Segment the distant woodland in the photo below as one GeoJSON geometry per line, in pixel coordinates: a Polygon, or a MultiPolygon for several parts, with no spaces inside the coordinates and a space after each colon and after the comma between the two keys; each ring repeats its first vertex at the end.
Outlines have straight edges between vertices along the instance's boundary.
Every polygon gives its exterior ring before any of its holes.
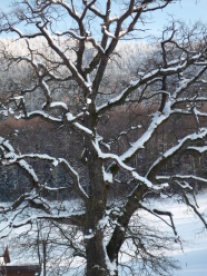
{"type": "MultiPolygon", "coordinates": [[[[32,152],[37,153],[45,152],[56,157],[62,157],[70,159],[79,173],[86,188],[90,186],[87,171],[83,171],[81,164],[87,161],[87,154],[81,146],[80,136],[63,126],[52,124],[45,119],[37,118],[25,120],[18,119],[19,111],[24,112],[24,108],[32,112],[43,104],[42,91],[37,86],[34,69],[26,63],[9,64],[9,55],[17,55],[24,53],[27,57],[27,48],[23,41],[13,42],[9,40],[0,40],[0,57],[2,65],[0,71],[0,135],[8,138],[19,152],[24,153],[32,152]],[[33,82],[34,90],[24,95],[24,90],[31,86],[33,82]],[[27,101],[23,102],[23,96],[27,97],[27,101]],[[11,106],[8,113],[7,105],[11,106]]],[[[114,107],[110,111],[99,118],[99,126],[102,134],[115,153],[121,154],[135,138],[141,136],[147,127],[151,118],[149,114],[154,110],[158,109],[161,101],[159,94],[149,100],[153,92],[148,90],[148,98],[143,99],[139,89],[130,100],[130,104],[124,105],[118,108],[114,107]],[[126,132],[119,133],[124,128],[126,132]]],[[[159,64],[159,52],[155,44],[142,44],[124,42],[119,45],[118,50],[112,57],[104,79],[101,93],[106,100],[124,87],[126,81],[132,81],[138,74],[142,74],[142,68],[152,69],[159,64]],[[125,49],[126,45],[129,49],[126,54],[125,49]],[[141,51],[142,60],[138,59],[141,51]]],[[[186,117],[174,115],[167,124],[163,125],[147,145],[146,149],[130,161],[136,167],[144,174],[151,161],[160,153],[164,151],[181,137],[189,133],[196,128],[197,121],[193,115],[186,117]]],[[[169,172],[178,172],[188,174],[195,173],[207,178],[207,153],[200,156],[198,152],[186,150],[187,144],[178,156],[170,159],[162,169],[162,175],[169,172]]],[[[0,201],[7,201],[14,200],[29,188],[29,180],[21,169],[15,165],[10,167],[0,166],[0,201]]],[[[71,186],[71,192],[67,193],[55,192],[49,197],[56,200],[77,196],[72,190],[72,180],[65,172],[62,166],[51,169],[48,163],[35,160],[30,161],[37,171],[42,183],[48,184],[52,187],[71,186]]],[[[53,83],[53,100],[62,98],[67,104],[71,110],[77,110],[82,101],[77,92],[78,88],[73,81],[67,80],[60,87],[53,83]]],[[[119,182],[114,187],[111,196],[122,196],[127,192],[125,186],[120,190],[120,177],[119,182]]],[[[43,41],[34,39],[33,43],[34,51],[48,51],[43,41]]],[[[199,93],[204,93],[207,84],[194,85],[191,89],[199,89],[199,93]]],[[[73,58],[73,46],[69,42],[67,49],[73,58]]],[[[202,118],[199,123],[206,127],[206,120],[202,118]]],[[[88,48],[88,56],[93,55],[93,49],[88,48]]],[[[203,188],[198,181],[192,181],[199,188],[203,188]]],[[[206,104],[202,103],[201,109],[206,109],[206,104]]],[[[189,102],[189,108],[193,108],[193,104],[189,102]]],[[[171,79],[171,85],[175,85],[171,79]]]]}

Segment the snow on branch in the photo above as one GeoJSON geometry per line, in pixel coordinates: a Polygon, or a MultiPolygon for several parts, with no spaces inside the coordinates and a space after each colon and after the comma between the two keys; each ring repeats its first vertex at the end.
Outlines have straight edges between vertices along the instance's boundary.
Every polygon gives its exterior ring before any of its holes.
{"type": "Polygon", "coordinates": [[[73,64],[71,60],[67,58],[64,52],[64,49],[62,49],[56,44],[54,40],[44,26],[42,26],[38,23],[37,22],[37,26],[42,33],[43,35],[46,39],[50,47],[57,53],[64,63],[68,68],[71,72],[76,80],[80,86],[81,87],[83,87],[90,95],[91,89],[91,84],[86,81],[83,77],[78,71],[76,66],[73,64]]]}
{"type": "MultiPolygon", "coordinates": [[[[16,119],[30,119],[36,117],[40,117],[51,122],[58,123],[65,123],[65,120],[63,116],[60,116],[56,117],[49,114],[45,111],[41,110],[34,110],[36,111],[28,112],[27,111],[26,117],[24,114],[20,114],[15,116],[16,119]]],[[[93,133],[91,130],[80,123],[75,121],[85,113],[80,113],[75,116],[70,112],[67,112],[65,115],[67,121],[74,129],[79,131],[86,135],[93,137],[93,133]]],[[[61,102],[54,102],[50,104],[52,108],[57,107],[61,107],[66,110],[67,106],[66,104],[62,104],[61,102]]]]}
{"type": "MultiPolygon", "coordinates": [[[[177,97],[184,91],[201,75],[206,71],[207,67],[205,67],[198,71],[196,75],[192,78],[183,80],[180,85],[174,92],[172,96],[168,97],[168,100],[166,100],[165,105],[162,111],[163,112],[158,111],[154,113],[152,120],[146,131],[142,134],[142,136],[135,141],[136,142],[131,143],[131,147],[123,153],[120,157],[121,161],[126,161],[136,154],[138,150],[144,148],[145,144],[151,139],[158,127],[162,125],[170,116],[172,114],[178,110],[173,110],[173,108],[177,102],[177,97]]],[[[198,115],[201,115],[198,110],[198,115]]]]}
{"type": "Polygon", "coordinates": [[[67,111],[68,111],[68,107],[66,103],[61,101],[54,101],[50,103],[50,108],[62,108],[67,111]]]}
{"type": "Polygon", "coordinates": [[[172,180],[193,180],[207,184],[207,178],[205,178],[194,175],[188,174],[190,175],[180,174],[174,174],[176,175],[168,176],[164,176],[160,175],[156,176],[156,179],[159,180],[169,181],[172,180]]]}
{"type": "Polygon", "coordinates": [[[164,162],[170,158],[171,158],[180,150],[186,145],[186,143],[190,141],[191,142],[197,141],[199,139],[204,139],[207,135],[207,128],[201,128],[198,133],[194,133],[190,134],[179,140],[177,144],[170,148],[164,153],[156,160],[154,162],[149,169],[146,175],[150,179],[162,164],[164,162]]]}
{"type": "Polygon", "coordinates": [[[26,116],[21,114],[14,117],[17,119],[30,119],[34,117],[40,117],[49,121],[56,123],[61,123],[63,122],[63,118],[55,117],[51,115],[49,115],[46,111],[40,110],[34,110],[36,111],[28,112],[27,112],[26,116]]]}
{"type": "Polygon", "coordinates": [[[122,161],[126,161],[132,157],[138,150],[144,148],[145,143],[149,141],[157,128],[160,125],[169,118],[171,112],[169,108],[165,114],[164,113],[156,112],[153,116],[152,122],[150,124],[148,128],[140,138],[138,138],[138,140],[133,143],[131,143],[131,147],[123,153],[120,157],[122,161]]]}
{"type": "Polygon", "coordinates": [[[83,133],[88,135],[92,137],[93,137],[93,131],[76,121],[77,120],[79,116],[76,116],[76,117],[71,113],[70,112],[66,113],[66,115],[67,121],[71,123],[75,128],[83,133]]]}
{"type": "MultiPolygon", "coordinates": [[[[146,74],[141,78],[135,81],[131,81],[130,85],[122,91],[119,94],[119,95],[111,99],[106,103],[97,107],[97,112],[100,113],[110,109],[111,107],[119,105],[123,103],[127,98],[130,94],[131,94],[141,86],[147,84],[147,83],[152,81],[157,78],[163,76],[169,76],[183,71],[201,57],[202,57],[202,54],[197,54],[190,58],[190,59],[186,60],[180,64],[173,66],[170,65],[168,68],[163,67],[163,68],[156,69],[146,74]]],[[[201,69],[197,75],[197,78],[205,71],[207,67],[205,65],[205,67],[201,69]]],[[[193,83],[194,79],[194,78],[190,79],[193,83]]],[[[184,85],[183,89],[186,88],[184,83],[182,84],[184,85]]],[[[178,94],[177,90],[174,94],[178,94]]],[[[176,63],[177,64],[177,60],[176,63]]]]}
{"type": "MultiPolygon", "coordinates": [[[[106,153],[102,152],[101,147],[100,149],[99,143],[100,137],[97,137],[96,139],[92,141],[92,143],[97,153],[99,158],[105,160],[111,160],[115,162],[121,168],[129,172],[129,173],[133,178],[147,187],[152,189],[155,190],[159,190],[164,189],[169,185],[166,183],[164,183],[160,185],[155,185],[149,180],[145,177],[141,176],[138,172],[136,172],[135,168],[132,167],[124,163],[118,155],[111,153],[106,153]]],[[[104,177],[108,179],[109,177],[111,182],[111,179],[112,181],[111,176],[107,175],[107,177],[104,173],[104,177]]],[[[135,187],[137,189],[139,185],[135,187]]]]}
{"type": "Polygon", "coordinates": [[[9,220],[3,224],[3,226],[0,230],[1,234],[1,238],[9,235],[13,229],[18,228],[24,227],[24,226],[36,224],[36,222],[42,220],[56,222],[63,224],[76,226],[78,225],[82,225],[82,221],[84,218],[84,214],[70,215],[42,215],[34,214],[24,219],[20,220],[17,219],[18,217],[24,210],[21,209],[12,216],[11,216],[9,220]],[[4,230],[7,230],[7,233],[5,234],[4,230]]]}
{"type": "MultiPolygon", "coordinates": [[[[63,164],[67,169],[72,177],[76,187],[76,191],[78,189],[80,196],[81,194],[83,198],[88,198],[88,196],[87,194],[80,184],[79,175],[76,170],[72,167],[66,159],[62,158],[55,158],[49,155],[45,154],[38,154],[32,153],[30,154],[23,154],[18,157],[18,159],[26,158],[30,158],[44,160],[50,161],[54,167],[58,166],[59,164],[63,164]]],[[[49,191],[60,190],[66,189],[66,187],[51,188],[44,185],[43,188],[49,191]]]]}
{"type": "Polygon", "coordinates": [[[187,147],[187,149],[196,151],[197,152],[201,154],[205,152],[207,152],[207,146],[206,145],[202,146],[198,147],[200,146],[191,146],[187,147]]]}
{"type": "Polygon", "coordinates": [[[80,184],[79,175],[75,170],[69,163],[68,161],[63,158],[55,158],[50,156],[46,154],[37,154],[33,153],[29,154],[16,154],[14,149],[7,139],[6,141],[4,138],[0,137],[0,149],[2,150],[3,154],[3,155],[0,160],[2,164],[7,166],[13,164],[17,164],[28,173],[31,178],[35,188],[39,190],[44,189],[49,191],[60,190],[66,189],[66,187],[51,188],[46,185],[41,185],[39,182],[38,176],[37,175],[33,168],[28,163],[25,159],[27,158],[45,160],[52,162],[52,165],[55,166],[62,163],[67,169],[72,177],[74,182],[74,184],[80,195],[84,198],[88,198],[87,194],[80,184]]]}
{"type": "Polygon", "coordinates": [[[38,176],[37,175],[33,168],[28,164],[28,162],[22,159],[20,160],[18,159],[19,155],[15,153],[15,151],[11,144],[10,144],[8,140],[7,140],[2,137],[0,137],[0,148],[3,154],[0,159],[2,165],[9,166],[7,165],[15,164],[15,163],[21,167],[30,177],[32,181],[32,183],[35,189],[39,189],[40,188],[38,176]]]}

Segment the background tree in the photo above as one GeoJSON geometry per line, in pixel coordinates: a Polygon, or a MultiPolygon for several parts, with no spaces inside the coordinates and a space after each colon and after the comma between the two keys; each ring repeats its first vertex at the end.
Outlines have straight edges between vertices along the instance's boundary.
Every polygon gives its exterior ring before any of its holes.
{"type": "MultiPolygon", "coordinates": [[[[126,243],[133,245],[134,255],[141,258],[140,272],[144,268],[164,276],[169,265],[160,250],[168,246],[167,241],[156,231],[150,228],[139,219],[139,211],[144,210],[162,219],[168,217],[170,225],[178,241],[177,233],[170,210],[151,209],[146,199],[150,196],[177,195],[194,210],[206,226],[206,222],[199,212],[196,204],[192,203],[189,194],[193,193],[195,181],[206,183],[206,176],[189,173],[180,165],[179,169],[166,170],[166,166],[171,162],[179,162],[179,157],[188,152],[201,154],[206,152],[205,142],[207,133],[205,119],[206,115],[205,74],[207,69],[205,27],[197,26],[190,32],[180,24],[173,24],[164,30],[162,38],[153,45],[149,53],[141,51],[137,57],[137,69],[134,64],[131,75],[126,76],[125,71],[130,64],[123,64],[119,49],[123,40],[135,37],[144,31],[142,23],[148,13],[166,8],[173,0],[156,0],[124,1],[120,3],[110,0],[73,1],[49,0],[33,1],[18,1],[12,13],[1,15],[0,33],[12,33],[14,37],[8,45],[20,46],[24,51],[10,51],[6,45],[2,54],[5,68],[9,71],[26,66],[29,76],[26,82],[12,79],[15,86],[8,89],[9,93],[2,95],[1,104],[4,110],[11,114],[8,120],[12,117],[21,122],[28,121],[33,124],[35,119],[37,132],[30,144],[30,149],[6,137],[0,137],[1,165],[9,167],[19,167],[27,177],[22,183],[24,190],[9,206],[2,205],[0,210],[3,214],[4,228],[1,232],[1,236],[8,236],[12,229],[28,225],[35,226],[37,221],[50,221],[58,230],[58,235],[70,236],[68,244],[74,255],[86,259],[86,275],[118,275],[119,256],[126,243]],[[52,149],[48,150],[41,139],[36,150],[33,145],[39,136],[39,126],[46,130],[51,126],[53,134],[61,128],[68,139],[62,156],[52,155],[52,149]],[[53,185],[48,181],[49,173],[53,173],[58,165],[67,172],[67,181],[57,182],[53,185]],[[79,200],[79,210],[72,211],[69,196],[73,192],[79,200]],[[188,120],[192,123],[189,128],[175,132],[175,120],[179,120],[181,125],[188,120]],[[38,174],[38,167],[47,162],[46,177],[38,174]],[[71,229],[82,235],[81,244],[79,239],[71,239],[71,229]],[[164,144],[161,150],[150,151],[150,146],[156,142],[159,146],[164,144]],[[62,199],[57,203],[52,200],[55,192],[62,199]],[[112,73],[115,66],[117,74],[112,73]]],[[[66,138],[60,135],[59,142],[66,138]]]]}

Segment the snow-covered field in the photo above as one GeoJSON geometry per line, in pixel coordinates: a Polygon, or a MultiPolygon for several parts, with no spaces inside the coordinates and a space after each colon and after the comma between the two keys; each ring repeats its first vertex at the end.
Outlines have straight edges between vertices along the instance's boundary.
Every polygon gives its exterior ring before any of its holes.
{"type": "MultiPolygon", "coordinates": [[[[195,215],[193,212],[181,206],[177,209],[176,205],[173,209],[178,232],[180,236],[183,241],[183,251],[178,251],[174,253],[174,257],[179,261],[182,269],[174,274],[176,276],[207,276],[207,232],[204,227],[200,220],[195,215]]],[[[199,195],[198,200],[199,209],[200,213],[205,214],[207,220],[207,191],[201,195],[199,195]]]]}
{"type": "MultiPolygon", "coordinates": [[[[160,199],[158,200],[152,200],[148,201],[148,206],[154,208],[171,211],[173,215],[177,231],[180,238],[182,242],[182,249],[179,242],[175,248],[166,252],[167,255],[171,257],[171,256],[178,261],[181,268],[180,270],[174,272],[174,276],[207,276],[207,232],[204,228],[204,226],[197,216],[193,212],[191,209],[187,208],[184,204],[174,200],[168,199],[160,199]]],[[[157,219],[146,212],[141,213],[141,215],[146,222],[150,225],[159,227],[159,229],[165,233],[170,231],[169,227],[157,219]]],[[[199,207],[199,212],[204,215],[207,220],[207,190],[198,195],[197,200],[199,207]]],[[[25,263],[24,254],[19,254],[17,248],[11,254],[12,262],[13,264],[21,262],[25,263]]],[[[82,275],[83,270],[79,268],[77,272],[75,268],[81,264],[77,264],[73,263],[70,271],[66,274],[60,274],[65,276],[82,275]]],[[[125,262],[130,266],[130,260],[126,258],[125,262]]],[[[16,230],[16,234],[21,232],[20,228],[19,230],[16,230]]],[[[120,273],[120,275],[125,275],[124,273],[120,273]]],[[[27,255],[27,261],[29,256],[27,255]]]]}
{"type": "MultiPolygon", "coordinates": [[[[177,260],[179,265],[181,269],[174,272],[174,276],[207,276],[207,232],[204,227],[204,226],[198,217],[194,213],[191,209],[186,207],[183,203],[180,203],[176,201],[167,199],[160,200],[154,200],[150,202],[151,206],[158,208],[162,210],[170,210],[172,211],[178,234],[182,242],[182,247],[178,244],[176,250],[170,250],[167,254],[177,260]]],[[[198,194],[197,201],[199,208],[199,212],[204,215],[207,220],[207,191],[198,194]]],[[[163,232],[169,231],[169,228],[164,224],[154,218],[147,213],[144,213],[143,216],[148,219],[150,224],[154,225],[158,223],[163,232]]],[[[74,275],[74,270],[64,275],[70,276],[74,275]]],[[[120,272],[121,276],[128,275],[120,271],[120,272]]],[[[130,266],[130,260],[126,263],[130,266]]]]}
{"type": "MultiPolygon", "coordinates": [[[[166,200],[157,201],[153,202],[152,205],[154,204],[163,210],[171,210],[174,216],[174,219],[176,226],[177,231],[182,243],[183,248],[178,247],[176,250],[171,252],[172,257],[178,260],[181,269],[173,273],[176,276],[207,276],[207,230],[205,229],[203,224],[200,220],[191,209],[187,208],[183,203],[178,203],[174,201],[166,200]]],[[[198,195],[197,200],[199,212],[204,215],[207,220],[207,190],[198,195]]],[[[165,228],[163,226],[163,231],[165,228]]]]}

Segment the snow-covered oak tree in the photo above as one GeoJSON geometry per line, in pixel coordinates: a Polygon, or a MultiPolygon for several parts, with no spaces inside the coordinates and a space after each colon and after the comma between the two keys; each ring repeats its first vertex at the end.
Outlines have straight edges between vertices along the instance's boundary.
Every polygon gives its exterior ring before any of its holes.
{"type": "Polygon", "coordinates": [[[207,183],[207,177],[194,168],[195,160],[189,156],[201,155],[206,153],[207,127],[205,123],[206,111],[206,87],[207,53],[204,27],[198,25],[190,32],[181,24],[174,23],[163,31],[162,38],[151,44],[148,49],[137,51],[126,41],[136,39],[135,47],[139,47],[137,37],[148,34],[143,24],[148,15],[171,4],[172,0],[130,0],[124,1],[106,0],[102,1],[96,0],[23,0],[16,2],[14,9],[9,14],[1,13],[0,30],[1,34],[8,33],[8,37],[2,41],[4,48],[1,52],[2,66],[7,73],[12,71],[13,85],[8,86],[6,92],[1,90],[1,109],[8,114],[8,120],[13,120],[14,126],[25,121],[31,123],[36,119],[36,135],[24,146],[1,134],[0,141],[0,166],[10,168],[17,165],[28,178],[21,178],[22,194],[12,202],[0,207],[4,223],[0,236],[8,236],[13,229],[27,225],[33,226],[46,223],[50,233],[55,227],[56,235],[46,234],[55,243],[59,236],[63,245],[72,250],[74,257],[78,256],[86,260],[86,275],[118,275],[119,256],[124,252],[131,256],[137,256],[145,268],[148,264],[151,274],[159,271],[159,275],[165,275],[169,263],[163,261],[162,251],[167,245],[166,239],[140,219],[140,211],[144,210],[165,221],[179,240],[170,210],[161,210],[150,208],[147,200],[152,197],[177,196],[193,209],[207,227],[207,224],[190,196],[194,191],[195,183],[207,183]],[[54,136],[56,131],[63,129],[59,139],[64,141],[64,155],[52,154],[52,149],[48,152],[45,137],[38,132],[38,127],[43,121],[47,122],[44,126],[47,133],[47,126],[54,126],[49,135],[54,136]],[[69,180],[70,186],[65,181],[52,185],[38,174],[38,169],[44,162],[48,164],[51,172],[60,166],[69,180]],[[70,198],[72,190],[78,200],[78,211],[71,211],[70,198]],[[30,145],[37,139],[43,140],[40,149],[29,151],[30,145]],[[54,193],[63,193],[62,202],[54,200],[54,193]],[[188,170],[183,165],[182,156],[188,156],[188,170]],[[126,243],[130,247],[126,251],[126,243]]]}

